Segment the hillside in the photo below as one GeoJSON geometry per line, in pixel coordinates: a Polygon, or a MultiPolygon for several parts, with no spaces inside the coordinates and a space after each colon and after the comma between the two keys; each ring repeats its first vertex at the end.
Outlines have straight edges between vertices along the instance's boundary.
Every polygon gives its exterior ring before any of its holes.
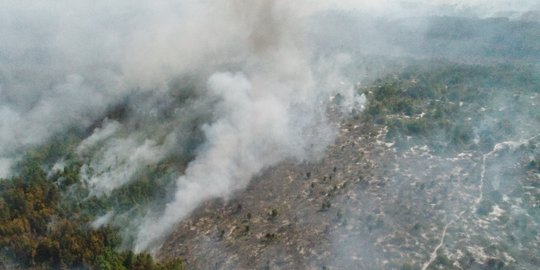
{"type": "Polygon", "coordinates": [[[0,3],[0,106],[0,269],[9,269],[401,269],[474,269],[537,269],[540,264],[540,22],[537,2],[526,0],[518,7],[506,0],[482,1],[295,1],[263,0],[187,1],[165,0],[158,2],[101,1],[96,4],[60,0],[53,3],[0,3]]]}
{"type": "Polygon", "coordinates": [[[392,76],[360,90],[368,95],[368,107],[362,115],[356,118],[337,117],[340,132],[335,144],[328,148],[320,162],[306,164],[285,163],[268,170],[251,182],[248,188],[226,201],[214,200],[200,207],[190,219],[184,220],[161,249],[160,258],[182,257],[193,268],[258,269],[293,268],[334,269],[531,269],[540,262],[540,257],[533,251],[538,248],[539,172],[537,168],[539,135],[539,109],[538,80],[522,81],[513,68],[443,65],[436,69],[428,70],[413,68],[397,76],[392,76]],[[491,83],[502,76],[506,76],[503,84],[491,83]],[[486,80],[490,82],[490,87],[485,87],[486,80]],[[519,123],[509,119],[522,119],[519,123]]]}

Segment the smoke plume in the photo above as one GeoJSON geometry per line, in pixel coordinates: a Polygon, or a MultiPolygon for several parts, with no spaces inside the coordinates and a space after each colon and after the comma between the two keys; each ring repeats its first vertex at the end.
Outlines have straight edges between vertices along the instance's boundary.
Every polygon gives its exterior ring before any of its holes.
{"type": "MultiPolygon", "coordinates": [[[[513,1],[361,1],[295,1],[273,0],[163,1],[95,1],[88,4],[70,1],[35,1],[31,4],[9,1],[0,4],[0,99],[0,177],[12,174],[13,166],[26,150],[43,143],[66,130],[91,131],[77,148],[77,154],[86,162],[80,174],[94,196],[103,196],[128,183],[143,169],[179,152],[193,154],[193,159],[176,182],[172,198],[161,211],[149,212],[140,222],[136,236],[135,251],[157,248],[165,235],[203,201],[217,197],[225,198],[246,186],[251,179],[265,169],[284,161],[302,162],[316,159],[334,139],[335,130],[326,116],[329,98],[339,93],[343,98],[346,113],[361,108],[365,99],[354,94],[353,87],[344,73],[344,67],[351,68],[355,60],[340,45],[349,33],[345,24],[340,31],[330,27],[323,31],[312,20],[333,10],[345,10],[369,15],[365,20],[372,23],[382,18],[388,20],[417,16],[464,14],[491,16],[508,10],[513,1]],[[118,119],[109,119],[110,112],[119,108],[127,112],[118,119]]],[[[369,33],[360,31],[354,41],[359,47],[380,54],[402,53],[406,55],[415,54],[403,48],[367,45],[371,39],[386,45],[389,38],[383,28],[369,33]]],[[[514,10],[507,17],[517,16],[540,5],[534,1],[526,1],[514,10]]]]}
{"type": "Polygon", "coordinates": [[[324,116],[324,108],[309,62],[309,54],[301,47],[299,35],[295,30],[297,17],[284,2],[276,1],[249,2],[245,1],[233,1],[229,12],[221,12],[213,16],[227,15],[222,21],[231,22],[237,26],[228,36],[238,36],[230,45],[243,48],[238,56],[242,68],[237,71],[214,72],[207,80],[208,95],[215,96],[219,100],[213,109],[219,117],[213,122],[202,127],[206,140],[195,160],[190,163],[185,174],[177,180],[177,190],[173,201],[168,203],[161,217],[156,220],[151,218],[140,227],[136,250],[143,250],[149,248],[166,233],[179,220],[185,217],[202,202],[213,197],[222,197],[246,186],[250,179],[262,170],[287,159],[291,159],[300,161],[316,157],[332,141],[333,133],[324,116]]]}

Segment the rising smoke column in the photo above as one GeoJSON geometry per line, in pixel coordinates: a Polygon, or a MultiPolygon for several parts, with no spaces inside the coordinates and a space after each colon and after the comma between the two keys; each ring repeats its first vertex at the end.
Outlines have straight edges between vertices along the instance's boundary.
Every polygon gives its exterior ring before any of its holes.
{"type": "Polygon", "coordinates": [[[244,47],[240,69],[214,72],[208,79],[207,86],[210,95],[216,96],[220,101],[213,109],[218,117],[216,121],[203,127],[206,141],[196,159],[189,164],[185,174],[176,181],[177,188],[174,200],[168,203],[163,213],[156,219],[154,214],[150,214],[147,220],[141,225],[135,249],[139,251],[155,247],[177,222],[186,216],[203,201],[216,197],[226,197],[236,190],[244,188],[251,178],[266,168],[288,159],[300,161],[316,157],[332,141],[334,135],[324,116],[325,107],[315,86],[316,81],[313,77],[309,63],[309,54],[301,45],[301,38],[295,30],[297,19],[285,1],[231,1],[220,8],[220,19],[241,26],[227,35],[239,37],[232,46],[244,47]]]}
{"type": "MultiPolygon", "coordinates": [[[[333,134],[324,117],[324,99],[336,84],[328,84],[323,73],[314,75],[309,46],[303,46],[304,19],[314,13],[332,8],[353,9],[384,18],[418,16],[438,14],[457,14],[452,9],[488,16],[507,9],[526,10],[539,7],[537,1],[521,1],[519,7],[509,0],[487,1],[428,0],[408,1],[356,1],[352,0],[328,1],[258,1],[236,0],[201,1],[95,1],[89,4],[60,0],[53,3],[49,1],[20,2],[6,1],[0,4],[0,33],[3,39],[0,50],[0,176],[9,175],[11,165],[25,150],[42,143],[71,127],[86,128],[99,121],[110,107],[119,104],[134,93],[144,92],[154,97],[167,97],[169,90],[167,84],[175,76],[198,71],[204,79],[205,93],[220,101],[213,107],[201,106],[200,110],[214,110],[215,119],[204,128],[206,142],[184,176],[178,179],[176,199],[168,204],[164,213],[149,214],[147,222],[143,222],[139,233],[137,249],[141,250],[151,246],[202,201],[217,196],[227,196],[230,192],[245,186],[249,179],[265,168],[287,159],[302,160],[314,157],[331,141],[333,134]]],[[[105,139],[105,147],[117,142],[116,147],[98,152],[105,154],[123,152],[125,164],[130,163],[130,153],[139,153],[131,165],[143,167],[157,162],[164,157],[180,131],[170,128],[164,130],[167,143],[159,144],[157,140],[146,140],[151,128],[143,132],[118,124],[115,131],[136,133],[119,140],[116,133],[105,139]]],[[[89,178],[96,194],[105,193],[128,182],[127,178],[117,179],[114,175],[135,171],[134,167],[117,168],[107,177],[89,178]]],[[[92,162],[109,160],[97,154],[92,162]]],[[[134,115],[132,121],[148,124],[134,115]]],[[[108,164],[95,163],[104,167],[108,164]]]]}

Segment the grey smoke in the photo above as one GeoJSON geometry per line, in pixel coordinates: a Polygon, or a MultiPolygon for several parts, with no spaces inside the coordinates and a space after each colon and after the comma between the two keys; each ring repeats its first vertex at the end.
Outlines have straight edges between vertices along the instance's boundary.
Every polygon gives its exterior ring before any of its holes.
{"type": "Polygon", "coordinates": [[[203,201],[216,197],[226,197],[234,191],[244,188],[252,177],[266,168],[288,159],[301,161],[315,158],[333,139],[333,133],[324,115],[324,109],[309,62],[309,54],[301,48],[294,29],[289,9],[282,9],[288,4],[278,1],[264,1],[257,3],[237,0],[232,6],[231,14],[222,11],[215,16],[225,15],[224,21],[242,25],[229,36],[243,36],[243,40],[236,40],[236,46],[245,46],[245,50],[241,52],[243,60],[241,72],[217,72],[211,75],[206,83],[210,94],[219,98],[214,110],[220,116],[216,121],[203,127],[206,142],[194,161],[189,164],[185,175],[177,179],[177,189],[174,200],[168,203],[162,215],[156,221],[150,213],[150,218],[141,225],[135,249],[138,251],[154,247],[177,222],[185,217],[203,201]]]}
{"type": "MultiPolygon", "coordinates": [[[[338,37],[328,47],[334,48],[321,57],[317,42],[309,32],[318,31],[309,19],[334,9],[370,14],[368,21],[377,18],[394,19],[415,16],[426,16],[467,12],[474,15],[491,16],[514,7],[512,1],[367,1],[276,1],[221,0],[217,1],[95,1],[87,4],[73,1],[36,1],[31,4],[21,2],[7,1],[0,4],[0,171],[2,177],[10,175],[12,165],[26,150],[45,142],[56,134],[71,128],[83,130],[98,124],[98,128],[78,146],[78,154],[87,162],[81,173],[94,195],[107,194],[130,181],[145,166],[155,164],[176,151],[187,151],[186,144],[196,136],[185,131],[195,120],[200,121],[204,141],[183,175],[177,179],[175,195],[162,212],[149,213],[138,229],[135,249],[139,251],[159,246],[160,241],[184,217],[205,200],[216,197],[227,197],[246,186],[251,178],[263,170],[288,159],[297,162],[313,160],[333,141],[335,131],[325,115],[328,98],[339,93],[345,98],[344,112],[361,109],[364,98],[356,95],[345,68],[356,64],[351,52],[336,45],[348,34],[347,30],[317,33],[318,37],[338,37]],[[171,86],[173,79],[194,74],[193,94],[171,86]],[[125,121],[103,119],[107,112],[118,106],[127,106],[129,113],[125,121]],[[172,99],[185,94],[187,102],[180,105],[172,99]]],[[[385,32],[360,33],[358,43],[369,44],[374,37],[382,44],[387,42],[385,32]]],[[[515,16],[539,6],[535,1],[523,1],[508,17],[515,16]]],[[[390,53],[389,47],[373,48],[375,53],[390,53]]]]}

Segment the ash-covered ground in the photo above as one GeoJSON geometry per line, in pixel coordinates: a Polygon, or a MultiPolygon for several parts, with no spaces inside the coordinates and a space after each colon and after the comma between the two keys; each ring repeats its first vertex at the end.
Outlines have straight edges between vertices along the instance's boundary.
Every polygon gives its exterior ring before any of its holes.
{"type": "Polygon", "coordinates": [[[361,118],[339,118],[339,136],[320,161],[312,164],[283,163],[256,177],[245,191],[240,192],[227,201],[218,200],[206,203],[179,225],[163,246],[159,254],[161,258],[183,257],[188,268],[199,269],[534,269],[540,265],[540,251],[539,218],[540,174],[529,169],[532,149],[540,141],[538,137],[496,144],[490,152],[468,151],[450,155],[437,155],[426,145],[416,145],[404,150],[397,150],[394,144],[386,139],[387,128],[361,118]]]}
{"type": "Polygon", "coordinates": [[[0,268],[67,269],[540,269],[538,224],[540,216],[540,14],[538,0],[521,0],[519,6],[508,0],[307,1],[249,0],[198,1],[166,0],[150,4],[119,1],[88,5],[59,0],[54,3],[30,5],[8,1],[0,4],[2,43],[0,47],[0,268]]]}

